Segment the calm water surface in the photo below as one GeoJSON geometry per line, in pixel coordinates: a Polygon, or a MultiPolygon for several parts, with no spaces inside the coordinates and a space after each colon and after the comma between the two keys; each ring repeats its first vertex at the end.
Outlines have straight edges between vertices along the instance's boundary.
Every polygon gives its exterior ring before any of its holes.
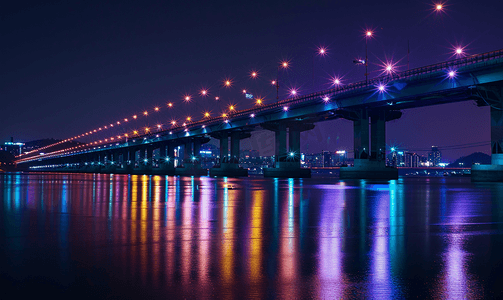
{"type": "Polygon", "coordinates": [[[212,298],[227,299],[246,298],[397,299],[408,298],[431,299],[503,298],[503,183],[472,184],[469,178],[409,178],[380,182],[360,180],[341,181],[336,178],[291,179],[229,178],[79,174],[48,174],[0,174],[0,275],[3,295],[13,295],[17,298],[40,294],[55,297],[79,296],[99,298],[212,298]]]}

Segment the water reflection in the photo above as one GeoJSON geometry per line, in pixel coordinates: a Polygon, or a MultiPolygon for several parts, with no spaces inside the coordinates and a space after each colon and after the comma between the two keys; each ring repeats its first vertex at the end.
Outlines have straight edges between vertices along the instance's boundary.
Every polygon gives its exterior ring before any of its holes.
{"type": "MultiPolygon", "coordinates": [[[[319,271],[320,289],[318,297],[324,299],[340,299],[350,296],[347,292],[347,279],[343,269],[344,243],[345,234],[344,221],[344,211],[346,203],[346,193],[342,190],[337,190],[333,191],[327,190],[322,197],[320,208],[321,214],[319,222],[320,233],[319,262],[319,271]]],[[[343,181],[338,185],[343,186],[343,181]]]]}
{"type": "Polygon", "coordinates": [[[30,286],[30,274],[44,274],[60,285],[71,289],[92,289],[101,283],[112,290],[115,285],[159,296],[188,297],[197,294],[232,299],[247,295],[258,298],[374,298],[383,299],[416,297],[454,299],[496,295],[493,288],[498,280],[489,274],[501,274],[502,226],[503,188],[501,184],[472,185],[469,180],[440,178],[406,179],[386,182],[340,181],[333,179],[245,179],[132,175],[74,174],[2,174],[0,178],[1,198],[0,261],[7,277],[15,279],[19,287],[30,286]]]}

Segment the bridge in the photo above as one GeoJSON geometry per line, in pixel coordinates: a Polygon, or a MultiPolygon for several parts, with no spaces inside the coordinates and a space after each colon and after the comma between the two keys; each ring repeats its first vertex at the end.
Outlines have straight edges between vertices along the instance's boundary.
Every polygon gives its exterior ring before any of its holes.
{"type": "Polygon", "coordinates": [[[252,131],[267,130],[275,132],[275,167],[264,169],[264,177],[310,177],[310,170],[300,167],[300,133],[314,128],[318,122],[342,118],[353,121],[354,127],[354,166],[340,168],[340,178],[398,178],[398,170],[385,165],[386,144],[385,130],[387,122],[401,117],[401,110],[412,108],[464,101],[474,101],[480,106],[491,106],[491,147],[492,165],[473,165],[472,170],[472,181],[503,181],[503,50],[497,50],[396,73],[390,73],[376,78],[286,99],[267,105],[233,112],[217,117],[207,118],[151,133],[121,136],[113,139],[79,145],[42,154],[36,151],[19,156],[16,161],[19,167],[31,170],[73,172],[87,172],[143,174],[190,175],[208,175],[208,170],[201,168],[199,152],[201,145],[216,137],[220,143],[220,163],[209,170],[209,176],[248,176],[248,171],[238,166],[240,141],[250,137],[252,131]],[[154,160],[154,151],[158,151],[160,159],[154,160]],[[178,153],[176,149],[183,149],[183,153],[178,153]]]}

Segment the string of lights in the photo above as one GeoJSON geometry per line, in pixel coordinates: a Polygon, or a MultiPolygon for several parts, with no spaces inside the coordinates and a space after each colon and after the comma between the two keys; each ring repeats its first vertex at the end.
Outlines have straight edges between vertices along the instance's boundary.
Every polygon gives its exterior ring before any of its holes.
{"type": "MultiPolygon", "coordinates": [[[[93,147],[99,147],[104,144],[120,141],[132,137],[138,137],[144,134],[150,134],[163,130],[167,125],[175,129],[180,123],[183,128],[195,121],[191,115],[180,118],[173,118],[167,124],[159,123],[154,126],[146,126],[141,129],[126,129],[122,133],[111,135],[107,137],[94,140],[93,141],[47,153],[46,155],[57,155],[71,151],[87,149],[93,147]]],[[[18,155],[19,162],[24,161],[23,157],[29,160],[29,155],[35,153],[66,143],[93,136],[114,129],[122,128],[130,124],[130,121],[138,120],[142,117],[147,117],[152,114],[161,111],[161,107],[157,106],[150,110],[145,110],[132,116],[115,121],[67,139],[18,155]]],[[[395,61],[386,59],[378,64],[381,72],[378,76],[387,75],[392,79],[395,74],[399,71],[399,61],[395,61]]],[[[277,88],[277,98],[279,101],[279,93],[280,71],[286,70],[291,67],[291,60],[282,60],[278,65],[278,72],[275,79],[270,83],[277,88]]],[[[225,119],[234,113],[238,112],[236,104],[229,104],[227,108],[221,112],[220,116],[225,119]]],[[[466,47],[458,45],[452,49],[453,54],[456,58],[467,57],[466,47]]],[[[330,85],[337,88],[342,86],[342,76],[335,76],[330,79],[330,85]]],[[[230,77],[225,78],[220,86],[228,89],[234,86],[234,81],[230,77]]],[[[316,50],[315,55],[324,56],[329,53],[329,48],[320,45],[316,50]]],[[[440,14],[445,12],[445,4],[439,3],[433,6],[433,11],[440,14]]],[[[183,95],[182,102],[187,103],[195,102],[193,94],[188,93],[183,95]]],[[[374,29],[366,29],[364,33],[366,45],[368,39],[374,38],[374,29]]],[[[207,88],[201,88],[197,94],[204,98],[209,97],[211,91],[207,88]]],[[[252,69],[247,75],[250,79],[258,79],[260,74],[256,69],[252,69]]],[[[251,97],[255,105],[259,106],[264,104],[264,97],[251,97]]],[[[205,109],[201,114],[201,120],[212,118],[212,112],[205,109]]],[[[297,88],[293,87],[288,90],[289,96],[294,97],[299,96],[299,92],[297,88]]],[[[381,83],[376,86],[378,92],[386,93],[386,83],[381,83]]],[[[355,63],[365,65],[366,70],[368,66],[367,54],[365,60],[359,59],[355,60],[355,63]]],[[[448,78],[453,78],[457,75],[455,70],[450,70],[447,75],[448,78]]],[[[174,102],[168,102],[166,108],[172,108],[175,106],[174,102]]],[[[245,96],[252,95],[248,90],[244,89],[242,91],[245,96]]],[[[220,93],[216,93],[215,100],[220,100],[220,93]]],[[[323,98],[324,101],[329,101],[329,96],[323,98]]],[[[314,68],[313,70],[313,82],[314,80],[314,68]]],[[[365,74],[368,75],[367,69],[365,74]]]]}

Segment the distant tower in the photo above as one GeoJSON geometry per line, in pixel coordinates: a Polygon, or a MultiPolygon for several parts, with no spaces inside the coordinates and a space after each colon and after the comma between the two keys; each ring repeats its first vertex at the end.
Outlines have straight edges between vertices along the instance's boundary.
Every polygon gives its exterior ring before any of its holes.
{"type": "Polygon", "coordinates": [[[331,157],[331,153],[328,151],[322,151],[323,167],[330,167],[332,166],[331,157]]]}
{"type": "Polygon", "coordinates": [[[431,152],[428,153],[428,160],[430,164],[430,166],[439,166],[439,165],[441,161],[441,151],[438,150],[438,146],[432,146],[432,148],[431,152]]]}

